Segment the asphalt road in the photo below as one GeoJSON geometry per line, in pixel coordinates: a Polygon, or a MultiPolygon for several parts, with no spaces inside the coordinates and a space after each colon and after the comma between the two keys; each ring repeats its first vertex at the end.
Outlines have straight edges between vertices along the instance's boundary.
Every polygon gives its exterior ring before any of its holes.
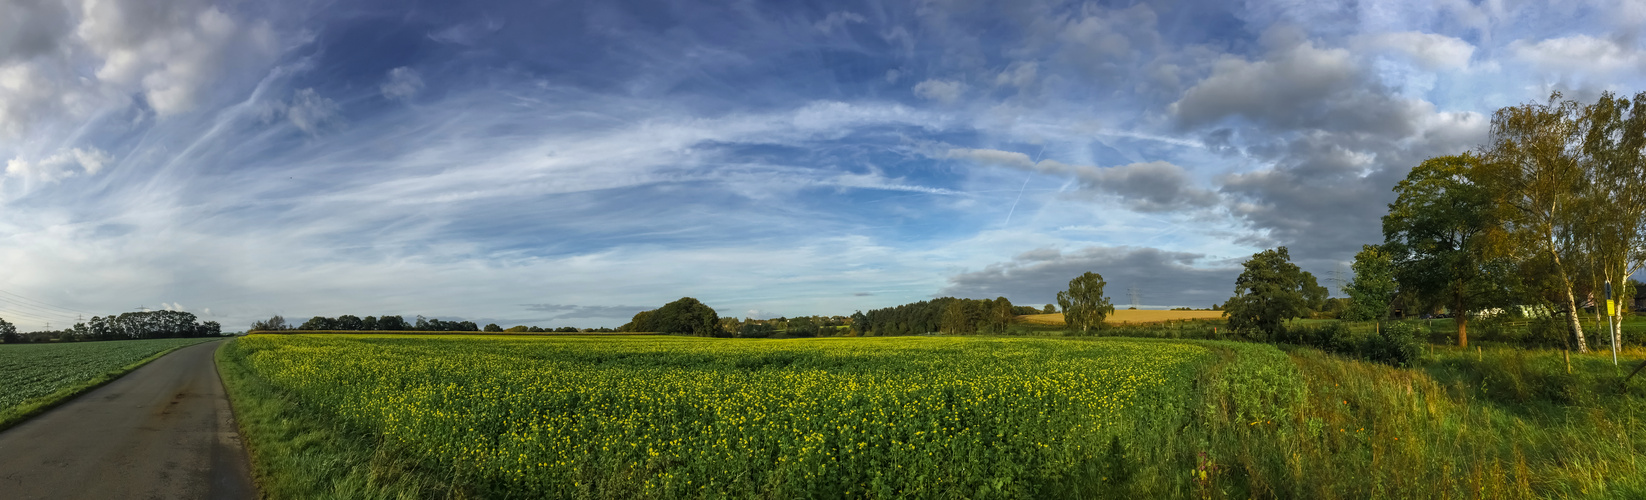
{"type": "Polygon", "coordinates": [[[0,433],[0,497],[11,499],[232,499],[256,497],[246,456],[212,356],[220,342],[208,342],[179,349],[103,386],[0,433]]]}

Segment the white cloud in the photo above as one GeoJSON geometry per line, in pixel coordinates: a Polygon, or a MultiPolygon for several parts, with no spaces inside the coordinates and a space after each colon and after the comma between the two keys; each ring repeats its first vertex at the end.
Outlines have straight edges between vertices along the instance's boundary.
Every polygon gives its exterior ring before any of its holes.
{"type": "Polygon", "coordinates": [[[409,98],[424,88],[424,83],[417,71],[408,67],[398,67],[393,69],[388,73],[386,81],[380,87],[380,91],[387,99],[404,99],[409,98]]]}
{"type": "Polygon", "coordinates": [[[103,0],[87,0],[82,6],[83,17],[76,29],[77,36],[102,62],[95,74],[102,81],[119,85],[134,85],[140,88],[149,105],[161,116],[193,110],[227,66],[271,61],[276,49],[275,34],[265,22],[239,23],[215,6],[180,1],[137,4],[103,0]]]}
{"type": "Polygon", "coordinates": [[[916,85],[913,89],[915,95],[925,99],[938,101],[944,103],[951,103],[960,98],[965,91],[966,85],[960,82],[947,80],[929,79],[916,85]]]}
{"type": "Polygon", "coordinates": [[[134,95],[161,117],[191,111],[207,99],[224,97],[220,83],[242,79],[271,63],[279,50],[272,26],[265,21],[237,19],[208,2],[197,0],[160,0],[136,3],[110,0],[8,1],[0,4],[0,74],[0,134],[14,136],[27,134],[42,124],[74,122],[132,106],[134,95]]]}
{"type": "Polygon", "coordinates": [[[1399,52],[1409,57],[1421,67],[1430,70],[1461,69],[1467,68],[1475,50],[1474,45],[1457,38],[1438,34],[1409,31],[1405,32],[1385,33],[1363,37],[1360,42],[1365,48],[1399,52]]]}
{"type": "Polygon", "coordinates": [[[851,23],[863,23],[868,22],[866,18],[859,14],[851,12],[842,11],[831,13],[822,20],[814,23],[814,28],[823,33],[829,33],[838,28],[843,27],[851,23]]]}
{"type": "Polygon", "coordinates": [[[95,148],[82,149],[75,148],[63,151],[35,162],[27,161],[21,158],[14,158],[8,161],[5,168],[6,176],[25,180],[30,183],[48,183],[55,182],[84,173],[88,175],[96,175],[112,159],[108,154],[95,148]]]}
{"type": "Polygon", "coordinates": [[[1508,45],[1516,57],[1542,70],[1575,73],[1594,73],[1605,74],[1623,71],[1639,72],[1646,69],[1646,61],[1638,48],[1624,45],[1614,40],[1596,38],[1586,35],[1578,35],[1570,37],[1552,38],[1533,43],[1526,40],[1519,40],[1508,45]]]}
{"type": "Polygon", "coordinates": [[[295,92],[291,103],[286,109],[287,118],[295,126],[301,130],[310,134],[318,134],[324,126],[340,121],[340,107],[332,100],[319,95],[313,88],[305,88],[295,92]]]}

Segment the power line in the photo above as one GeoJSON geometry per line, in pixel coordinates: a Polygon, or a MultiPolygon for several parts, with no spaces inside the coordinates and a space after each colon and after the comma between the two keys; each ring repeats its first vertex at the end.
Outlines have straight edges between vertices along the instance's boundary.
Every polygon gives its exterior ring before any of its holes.
{"type": "Polygon", "coordinates": [[[33,306],[26,303],[8,299],[4,297],[0,297],[0,304],[9,305],[15,308],[20,308],[29,311],[34,314],[51,316],[56,317],[69,317],[68,314],[49,309],[33,306]]]}
{"type": "Polygon", "coordinates": [[[6,291],[0,289],[0,295],[10,296],[23,301],[32,303],[36,305],[71,313],[85,313],[84,311],[55,305],[6,291]]]}
{"type": "Polygon", "coordinates": [[[0,310],[0,318],[7,316],[24,318],[32,321],[45,322],[49,321],[51,318],[39,316],[32,314],[15,311],[0,310]]]}

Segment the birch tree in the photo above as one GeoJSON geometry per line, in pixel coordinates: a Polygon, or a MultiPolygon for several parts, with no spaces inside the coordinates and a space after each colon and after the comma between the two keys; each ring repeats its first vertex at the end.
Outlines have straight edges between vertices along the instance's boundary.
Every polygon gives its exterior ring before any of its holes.
{"type": "Polygon", "coordinates": [[[1549,260],[1561,292],[1559,304],[1564,310],[1575,345],[1579,352],[1587,352],[1588,348],[1579,317],[1579,307],[1573,291],[1574,275],[1581,271],[1573,266],[1583,260],[1582,225],[1586,203],[1579,194],[1586,182],[1579,140],[1581,107],[1571,100],[1561,101],[1559,93],[1554,93],[1545,104],[1532,103],[1499,109],[1493,115],[1488,143],[1481,150],[1483,182],[1489,183],[1502,223],[1499,227],[1512,243],[1511,251],[1536,249],[1536,253],[1549,260]]]}

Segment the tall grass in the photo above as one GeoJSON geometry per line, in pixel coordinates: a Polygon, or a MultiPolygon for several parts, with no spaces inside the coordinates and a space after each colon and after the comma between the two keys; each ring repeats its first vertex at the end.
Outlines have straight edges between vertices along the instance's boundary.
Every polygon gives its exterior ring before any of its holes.
{"type": "MultiPolygon", "coordinates": [[[[1274,418],[1259,418],[1213,403],[1185,428],[1190,432],[1175,442],[1174,469],[1188,469],[1207,462],[1216,464],[1195,497],[1210,498],[1640,498],[1646,495],[1645,463],[1646,433],[1636,432],[1646,420],[1646,383],[1621,388],[1608,358],[1575,355],[1569,376],[1560,351],[1532,351],[1509,349],[1459,350],[1443,349],[1407,369],[1329,355],[1313,349],[1296,349],[1287,354],[1301,384],[1302,397],[1272,399],[1274,418]]],[[[1254,399],[1277,391],[1256,385],[1226,384],[1203,395],[1208,402],[1254,399]]]]}

